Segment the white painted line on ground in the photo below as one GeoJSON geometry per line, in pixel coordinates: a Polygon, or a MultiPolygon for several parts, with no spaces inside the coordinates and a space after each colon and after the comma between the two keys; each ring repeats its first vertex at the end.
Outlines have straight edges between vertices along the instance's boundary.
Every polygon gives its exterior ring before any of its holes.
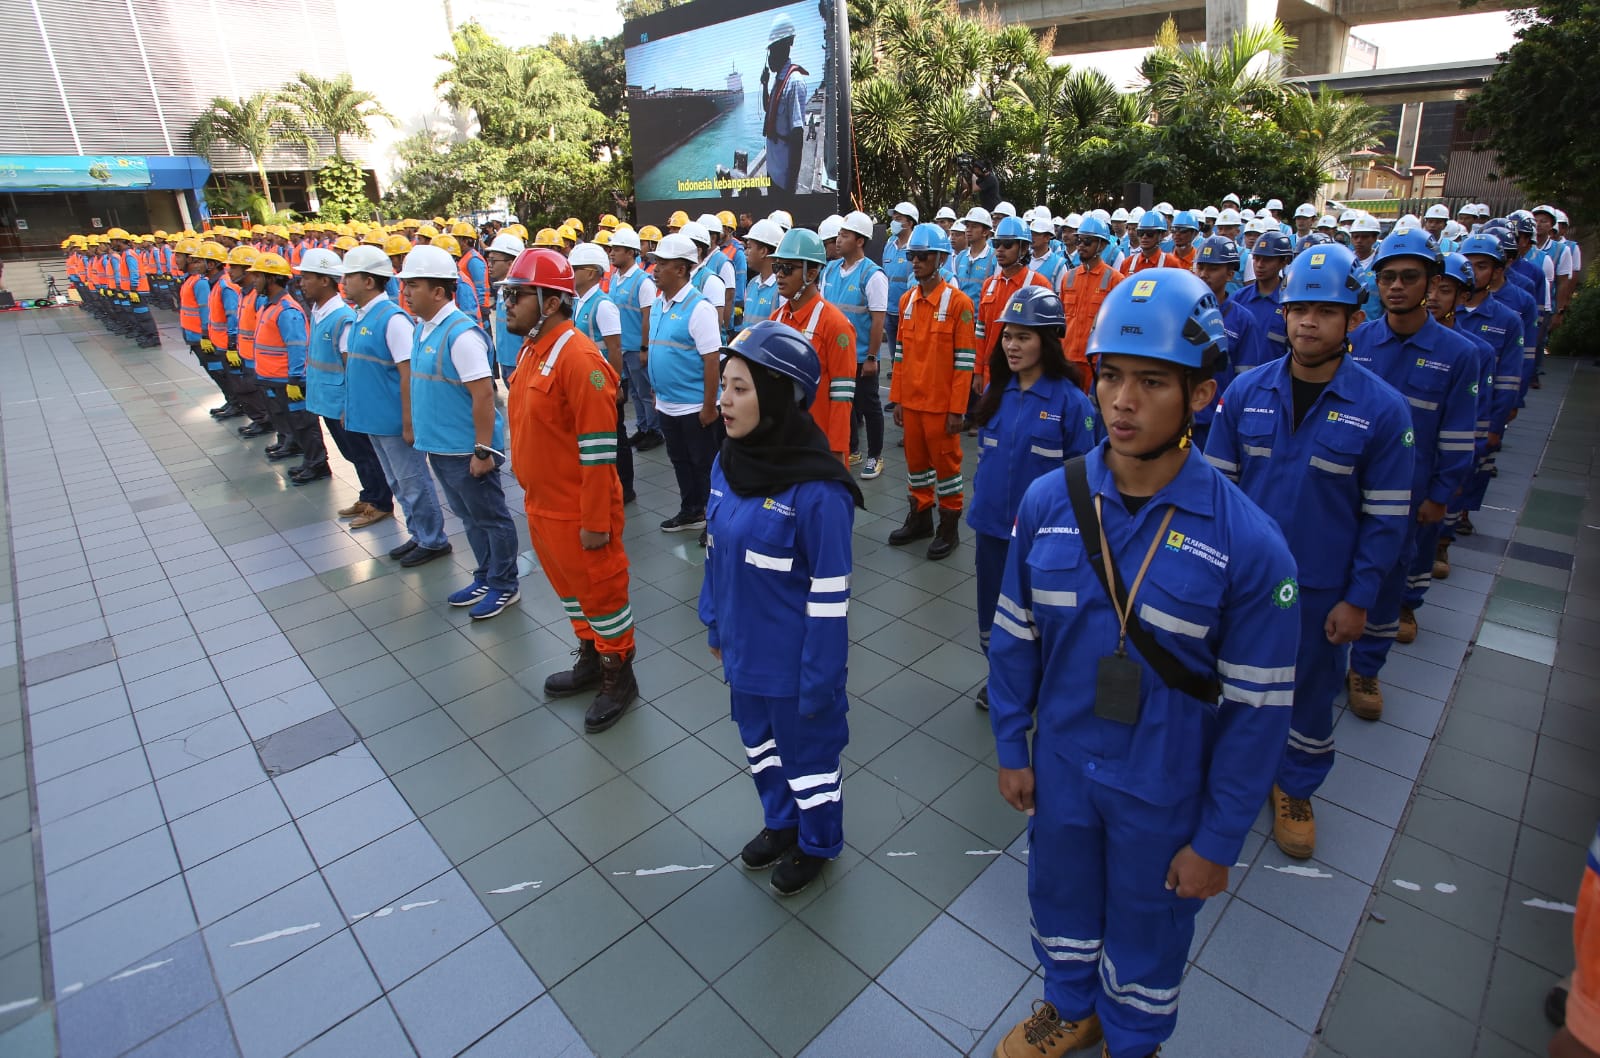
{"type": "Polygon", "coordinates": [[[290,927],[273,931],[248,939],[231,943],[229,947],[234,948],[252,945],[299,934],[320,928],[320,921],[308,924],[290,927]]]}
{"type": "Polygon", "coordinates": [[[1416,892],[1421,891],[1421,885],[1408,881],[1394,878],[1393,883],[1396,887],[1409,891],[1416,892]]]}
{"type": "Polygon", "coordinates": [[[1538,898],[1534,898],[1522,901],[1523,905],[1531,908],[1563,912],[1569,914],[1575,914],[1577,909],[1574,905],[1568,903],[1549,901],[1538,898]]]}
{"type": "Polygon", "coordinates": [[[433,905],[441,901],[437,899],[421,901],[399,905],[399,911],[405,912],[433,905]]]}
{"type": "Polygon", "coordinates": [[[1296,866],[1287,866],[1281,867],[1269,865],[1265,865],[1268,870],[1293,876],[1320,879],[1329,879],[1334,877],[1332,873],[1322,871],[1314,867],[1296,866]]]}
{"type": "Polygon", "coordinates": [[[1437,891],[1444,894],[1451,894],[1456,892],[1458,887],[1450,883],[1440,882],[1435,884],[1433,888],[1437,891]]]}
{"type": "Polygon", "coordinates": [[[690,866],[675,864],[654,868],[643,868],[632,871],[613,871],[611,876],[625,876],[644,877],[716,869],[716,864],[705,864],[690,866]]]}
{"type": "Polygon", "coordinates": [[[963,853],[967,856],[996,856],[1003,855],[1003,850],[995,849],[987,850],[968,850],[963,853]]]}
{"type": "Polygon", "coordinates": [[[0,1005],[0,1015],[6,1014],[32,1006],[40,1002],[39,996],[9,1002],[0,1005]]]}
{"type": "Polygon", "coordinates": [[[126,970],[112,976],[109,980],[115,981],[125,979],[170,964],[173,960],[169,958],[161,961],[146,964],[126,970]]]}
{"type": "Polygon", "coordinates": [[[536,889],[542,887],[542,881],[525,881],[504,887],[485,891],[489,895],[499,895],[516,893],[526,889],[536,889]]]}
{"type": "Polygon", "coordinates": [[[918,855],[918,853],[914,851],[888,851],[885,855],[889,857],[913,857],[918,855]]]}

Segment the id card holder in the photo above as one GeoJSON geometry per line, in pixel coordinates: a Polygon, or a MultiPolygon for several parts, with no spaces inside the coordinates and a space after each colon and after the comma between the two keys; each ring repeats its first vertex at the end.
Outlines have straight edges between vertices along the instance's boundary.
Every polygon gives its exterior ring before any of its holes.
{"type": "Polygon", "coordinates": [[[1142,669],[1138,662],[1124,654],[1102,656],[1098,664],[1094,710],[1096,717],[1132,726],[1138,723],[1141,711],[1140,692],[1142,669]]]}

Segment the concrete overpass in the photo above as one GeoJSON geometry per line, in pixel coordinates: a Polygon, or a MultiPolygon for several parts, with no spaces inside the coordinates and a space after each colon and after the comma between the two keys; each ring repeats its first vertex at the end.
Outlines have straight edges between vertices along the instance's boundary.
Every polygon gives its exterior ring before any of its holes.
{"type": "MultiPolygon", "coordinates": [[[[1269,22],[1276,17],[1299,42],[1291,63],[1302,75],[1342,72],[1350,27],[1364,24],[1461,15],[1459,0],[1164,0],[961,0],[962,9],[974,13],[980,8],[996,12],[1005,23],[1025,25],[1040,32],[1055,29],[1054,50],[1059,56],[1148,46],[1167,17],[1173,18],[1184,41],[1223,40],[1240,27],[1269,22]]],[[[1473,10],[1493,10],[1507,5],[1490,1],[1473,10]]]]}

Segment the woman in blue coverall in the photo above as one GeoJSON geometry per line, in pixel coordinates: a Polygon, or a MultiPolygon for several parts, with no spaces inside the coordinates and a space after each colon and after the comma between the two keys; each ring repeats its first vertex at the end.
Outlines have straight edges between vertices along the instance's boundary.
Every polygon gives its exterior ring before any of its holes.
{"type": "Polygon", "coordinates": [[[751,871],[772,868],[771,887],[784,897],[801,892],[843,848],[841,751],[848,742],[846,673],[854,508],[864,505],[859,489],[807,411],[819,386],[820,366],[816,353],[798,330],[776,321],[762,321],[739,333],[723,351],[721,411],[727,436],[712,469],[707,516],[706,561],[698,611],[731,689],[731,705],[764,814],[764,827],[741,851],[742,864],[751,871]]]}
{"type": "MultiPolygon", "coordinates": [[[[1083,391],[1079,369],[1066,359],[1061,340],[1066,326],[1061,299],[1050,288],[1026,286],[1018,290],[997,319],[1003,326],[989,355],[988,384],[971,417],[979,429],[978,460],[967,522],[975,533],[977,610],[980,646],[986,657],[1011,531],[1022,496],[1033,480],[1062,466],[1064,460],[1088,451],[1095,443],[1095,413],[1083,391]]],[[[986,684],[975,697],[978,708],[988,709],[988,689],[986,684]]]]}

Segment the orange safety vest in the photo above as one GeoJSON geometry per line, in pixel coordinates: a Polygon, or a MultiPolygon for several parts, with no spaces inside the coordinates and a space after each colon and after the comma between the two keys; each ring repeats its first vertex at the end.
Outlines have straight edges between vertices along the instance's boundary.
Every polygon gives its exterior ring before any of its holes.
{"type": "Polygon", "coordinates": [[[270,303],[259,312],[254,335],[256,370],[258,376],[267,379],[287,379],[289,375],[288,348],[278,329],[278,319],[286,303],[292,306],[296,304],[285,294],[278,300],[270,303]]]}
{"type": "Polygon", "coordinates": [[[180,323],[182,330],[189,334],[202,335],[202,323],[199,310],[199,304],[194,288],[201,277],[197,274],[191,274],[185,278],[180,289],[180,323]]]}
{"type": "Polygon", "coordinates": [[[84,266],[81,259],[76,254],[68,255],[66,262],[66,272],[70,278],[82,278],[84,273],[84,266]]]}
{"type": "MultiPolygon", "coordinates": [[[[1097,257],[1093,267],[1081,265],[1063,274],[1061,287],[1058,292],[1062,300],[1066,322],[1063,349],[1067,359],[1078,364],[1087,364],[1086,349],[1089,336],[1100,307],[1110,290],[1126,277],[1097,257]]],[[[1093,383],[1088,370],[1084,374],[1084,390],[1088,390],[1093,383]]]]}
{"type": "Polygon", "coordinates": [[[223,296],[224,285],[233,286],[232,282],[225,272],[211,286],[208,302],[208,318],[207,322],[208,336],[215,347],[225,350],[228,346],[227,318],[223,296]]]}
{"type": "Polygon", "coordinates": [[[127,266],[127,256],[132,255],[135,261],[140,262],[139,254],[130,247],[129,251],[125,252],[123,256],[124,262],[122,277],[121,289],[128,291],[136,290],[140,292],[148,292],[150,288],[148,280],[148,271],[141,263],[138,268],[139,272],[138,286],[134,287],[128,277],[131,270],[127,266]]]}
{"type": "Polygon", "coordinates": [[[253,289],[249,291],[241,291],[241,298],[238,325],[238,350],[242,359],[253,364],[255,356],[255,343],[254,339],[258,315],[258,295],[253,289]]]}

